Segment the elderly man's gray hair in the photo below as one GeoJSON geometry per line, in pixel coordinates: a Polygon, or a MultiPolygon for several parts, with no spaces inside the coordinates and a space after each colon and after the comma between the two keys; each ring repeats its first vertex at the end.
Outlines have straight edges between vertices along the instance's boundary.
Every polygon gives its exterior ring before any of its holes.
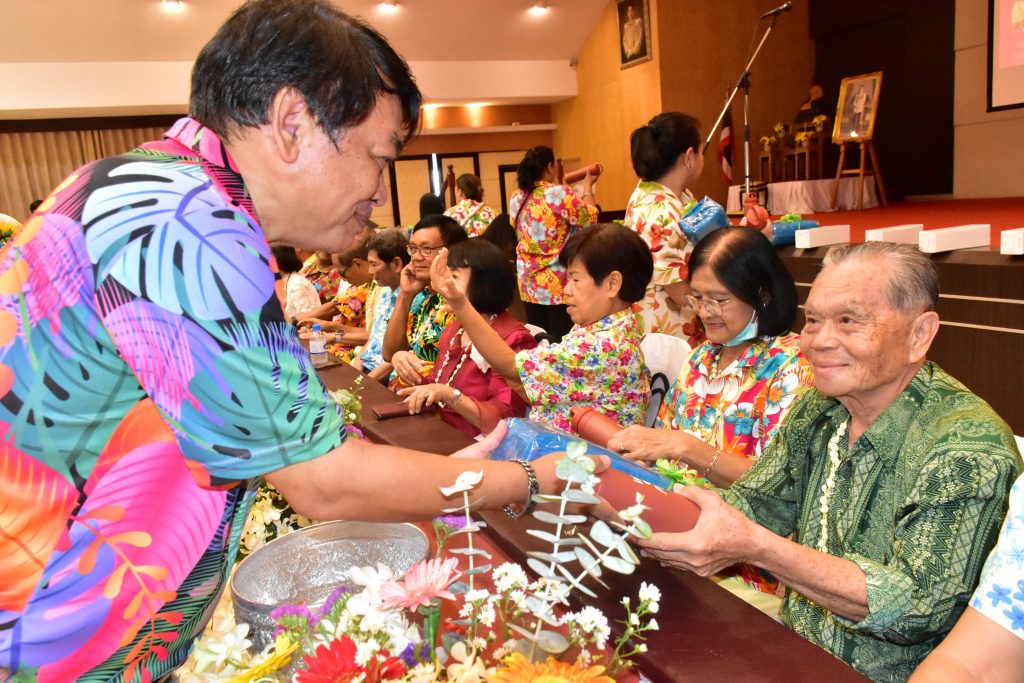
{"type": "Polygon", "coordinates": [[[862,262],[864,267],[863,277],[873,277],[871,261],[886,260],[890,266],[888,282],[884,293],[889,303],[900,311],[911,313],[936,310],[939,288],[938,270],[931,259],[912,245],[872,241],[832,247],[823,259],[823,268],[851,261],[862,262]]]}

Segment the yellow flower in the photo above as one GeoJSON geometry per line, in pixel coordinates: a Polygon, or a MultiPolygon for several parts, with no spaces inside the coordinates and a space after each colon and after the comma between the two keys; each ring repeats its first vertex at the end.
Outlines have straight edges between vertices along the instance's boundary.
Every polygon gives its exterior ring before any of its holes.
{"type": "Polygon", "coordinates": [[[274,652],[261,662],[251,662],[251,667],[239,675],[230,679],[227,683],[251,683],[272,674],[285,666],[291,661],[293,653],[299,648],[298,643],[290,641],[285,635],[281,635],[276,638],[274,652]]]}
{"type": "Polygon", "coordinates": [[[599,683],[615,683],[614,679],[603,675],[605,668],[601,666],[586,667],[578,660],[571,664],[559,661],[549,656],[544,663],[533,663],[521,653],[517,652],[502,660],[506,668],[501,668],[486,679],[487,683],[582,683],[586,682],[599,683]]]}

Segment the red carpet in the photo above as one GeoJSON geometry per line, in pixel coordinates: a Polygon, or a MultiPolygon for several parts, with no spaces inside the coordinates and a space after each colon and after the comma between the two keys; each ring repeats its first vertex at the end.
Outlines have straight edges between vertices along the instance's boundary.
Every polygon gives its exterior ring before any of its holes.
{"type": "Polygon", "coordinates": [[[892,203],[886,207],[880,207],[858,211],[840,211],[808,215],[802,217],[818,221],[820,225],[851,225],[851,237],[854,242],[863,241],[864,230],[898,225],[920,223],[927,229],[950,227],[968,224],[987,223],[991,225],[991,247],[999,248],[999,233],[1004,229],[1024,227],[1024,197],[1006,198],[916,201],[892,203]]]}

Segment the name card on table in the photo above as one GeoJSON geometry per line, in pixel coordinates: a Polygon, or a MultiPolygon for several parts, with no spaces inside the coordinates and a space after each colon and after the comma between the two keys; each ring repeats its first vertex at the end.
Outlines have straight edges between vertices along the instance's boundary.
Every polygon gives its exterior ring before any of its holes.
{"type": "Polygon", "coordinates": [[[923,224],[907,224],[905,225],[893,226],[875,229],[870,229],[865,231],[865,241],[882,241],[887,242],[918,245],[919,241],[918,235],[923,231],[923,224]]]}
{"type": "Polygon", "coordinates": [[[824,226],[797,231],[795,235],[795,248],[804,249],[839,244],[850,243],[850,225],[834,225],[832,226],[824,226]]]}
{"type": "Polygon", "coordinates": [[[961,249],[966,249],[989,246],[991,226],[987,224],[973,224],[919,232],[918,248],[925,253],[936,253],[961,249]]]}
{"type": "Polygon", "coordinates": [[[1024,255],[1024,228],[1002,230],[1000,238],[1000,253],[1004,255],[1024,255]]]}

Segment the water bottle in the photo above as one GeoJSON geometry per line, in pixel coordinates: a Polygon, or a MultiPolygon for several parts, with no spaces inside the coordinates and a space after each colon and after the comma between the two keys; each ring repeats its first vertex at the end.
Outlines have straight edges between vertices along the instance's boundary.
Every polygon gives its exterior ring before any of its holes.
{"type": "Polygon", "coordinates": [[[313,324],[309,340],[309,347],[312,365],[315,367],[322,367],[327,365],[329,359],[326,346],[326,339],[324,333],[322,332],[320,324],[313,324]]]}

